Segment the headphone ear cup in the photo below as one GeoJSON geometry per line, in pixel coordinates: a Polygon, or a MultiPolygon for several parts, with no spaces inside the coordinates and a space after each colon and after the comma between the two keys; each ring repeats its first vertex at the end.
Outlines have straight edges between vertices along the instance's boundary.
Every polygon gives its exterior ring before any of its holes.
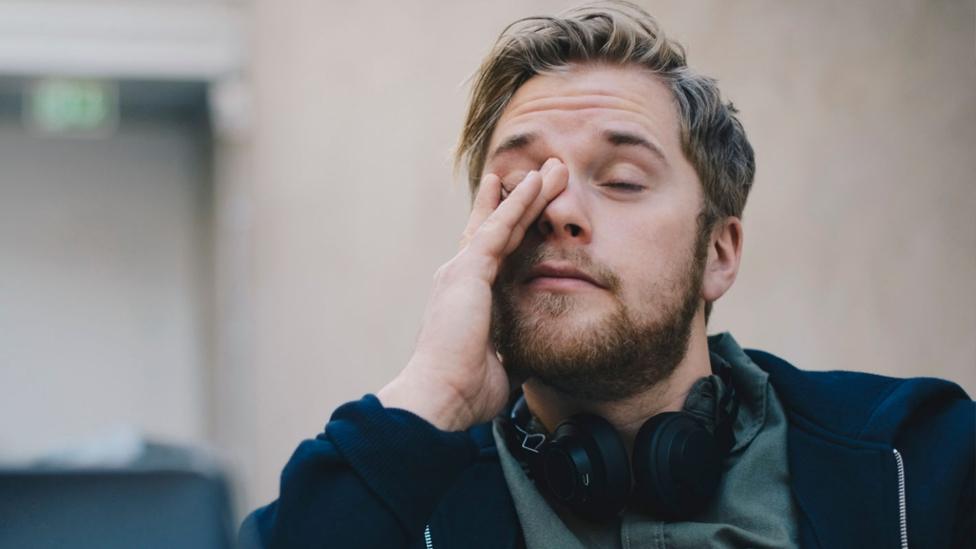
{"type": "Polygon", "coordinates": [[[719,447],[713,435],[694,416],[681,412],[668,412],[655,415],[643,425],[635,438],[633,463],[635,486],[635,496],[640,504],[649,512],[662,518],[675,519],[689,518],[702,509],[712,498],[719,484],[725,453],[719,447]]]}
{"type": "Polygon", "coordinates": [[[621,439],[610,423],[599,416],[587,414],[579,414],[568,419],[559,425],[541,452],[541,478],[537,477],[549,493],[584,518],[596,521],[604,520],[619,514],[626,504],[631,490],[631,481],[628,455],[621,439]]]}

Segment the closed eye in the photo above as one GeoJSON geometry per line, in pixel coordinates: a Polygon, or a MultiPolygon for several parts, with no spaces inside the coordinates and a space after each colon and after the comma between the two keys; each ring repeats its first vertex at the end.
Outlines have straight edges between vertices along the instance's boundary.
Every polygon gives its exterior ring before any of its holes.
{"type": "Polygon", "coordinates": [[[501,181],[502,188],[508,193],[512,192],[519,183],[525,178],[529,171],[520,171],[507,174],[501,181]]]}
{"type": "Polygon", "coordinates": [[[644,190],[645,187],[643,185],[625,182],[615,181],[603,183],[604,187],[627,192],[638,192],[644,190]]]}

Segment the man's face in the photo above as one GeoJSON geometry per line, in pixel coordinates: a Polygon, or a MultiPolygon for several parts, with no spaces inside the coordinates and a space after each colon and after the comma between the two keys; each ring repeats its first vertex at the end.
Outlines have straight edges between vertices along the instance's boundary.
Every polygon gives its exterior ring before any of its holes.
{"type": "Polygon", "coordinates": [[[616,400],[633,394],[667,377],[685,355],[692,318],[700,311],[702,275],[707,239],[699,234],[698,215],[702,206],[702,190],[697,174],[682,152],[676,111],[671,91],[650,73],[640,68],[590,64],[573,66],[563,73],[534,76],[518,90],[504,111],[490,140],[485,172],[498,174],[509,191],[531,170],[540,168],[549,157],[559,159],[568,170],[568,187],[549,204],[517,250],[506,260],[495,288],[493,339],[508,369],[530,375],[573,396],[591,400],[616,400]]]}

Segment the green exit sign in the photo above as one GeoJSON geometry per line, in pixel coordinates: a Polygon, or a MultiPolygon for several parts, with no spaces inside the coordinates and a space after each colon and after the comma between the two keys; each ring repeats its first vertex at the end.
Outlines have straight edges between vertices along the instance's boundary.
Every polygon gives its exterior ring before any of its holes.
{"type": "Polygon", "coordinates": [[[26,122],[32,129],[44,134],[86,137],[102,137],[113,133],[118,121],[118,93],[114,83],[95,80],[49,78],[36,81],[31,88],[27,103],[26,122]]]}

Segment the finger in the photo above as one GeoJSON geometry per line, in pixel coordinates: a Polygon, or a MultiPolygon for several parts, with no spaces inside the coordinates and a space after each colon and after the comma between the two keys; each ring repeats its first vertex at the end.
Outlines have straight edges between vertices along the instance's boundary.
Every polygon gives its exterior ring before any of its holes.
{"type": "Polygon", "coordinates": [[[537,171],[531,171],[525,178],[495,210],[475,232],[469,242],[469,247],[474,251],[485,254],[499,259],[505,249],[513,230],[524,216],[527,210],[535,203],[542,188],[542,177],[537,171]]]}
{"type": "Polygon", "coordinates": [[[543,177],[542,186],[539,194],[516,224],[504,249],[504,255],[512,252],[521,242],[528,228],[535,223],[547,205],[561,193],[563,192],[568,184],[568,170],[565,165],[556,159],[552,158],[543,166],[547,168],[543,177]]]}
{"type": "Polygon", "coordinates": [[[561,162],[558,158],[550,157],[546,161],[539,170],[544,180],[545,177],[553,167],[561,164],[561,162]]]}
{"type": "Polygon", "coordinates": [[[474,232],[478,229],[485,220],[498,206],[502,198],[501,193],[501,180],[496,174],[486,174],[481,181],[472,206],[472,210],[466,227],[462,235],[461,242],[461,247],[466,246],[474,232]]]}

